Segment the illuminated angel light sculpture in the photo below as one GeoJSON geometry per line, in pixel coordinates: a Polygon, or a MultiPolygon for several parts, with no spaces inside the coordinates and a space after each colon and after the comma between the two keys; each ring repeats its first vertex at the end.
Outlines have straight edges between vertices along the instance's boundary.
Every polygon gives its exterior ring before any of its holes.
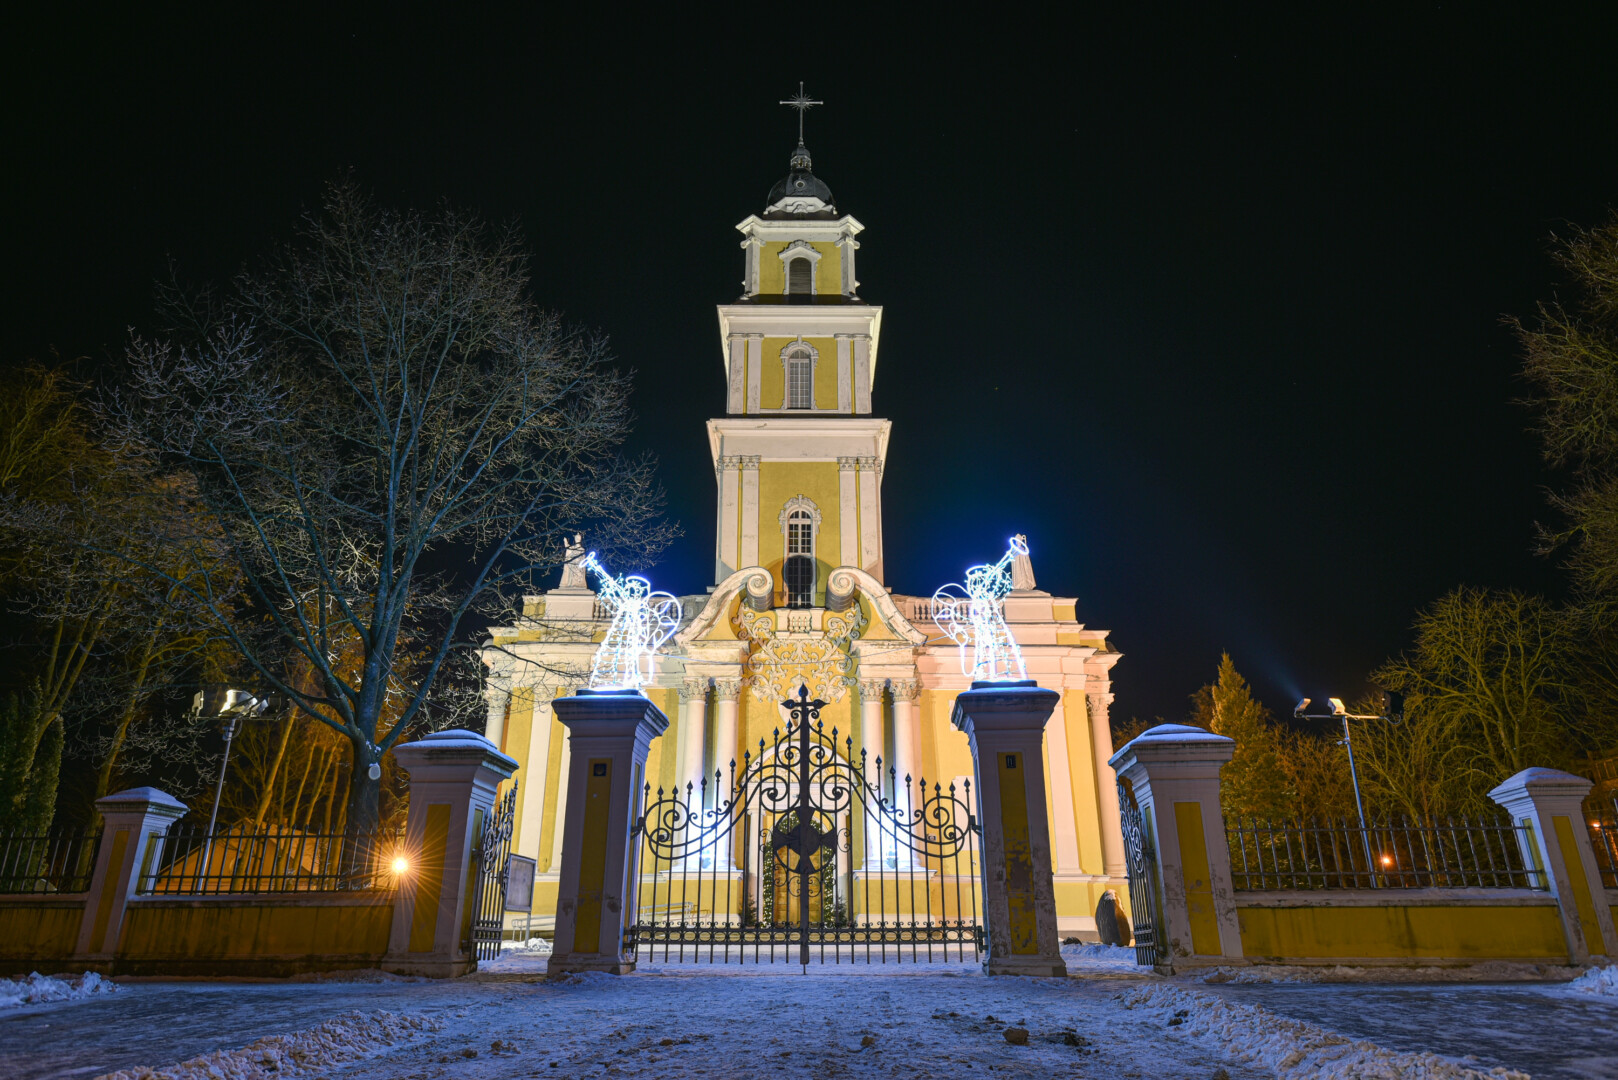
{"type": "Polygon", "coordinates": [[[1014,588],[1012,568],[1015,560],[1029,553],[1025,538],[1020,535],[1011,538],[1008,551],[997,564],[973,566],[966,571],[966,586],[952,583],[937,590],[933,597],[934,619],[944,634],[958,645],[962,671],[974,681],[1000,682],[1026,679],[1026,668],[1018,645],[1007,627],[1003,613],[1003,599],[1014,588]]]}
{"type": "Polygon", "coordinates": [[[634,575],[613,577],[600,563],[593,551],[584,558],[583,567],[595,571],[601,579],[600,601],[610,614],[612,621],[594,657],[589,683],[590,689],[620,689],[639,690],[653,675],[652,662],[657,650],[679,626],[680,607],[677,599],[667,592],[653,592],[648,578],[634,575]]]}

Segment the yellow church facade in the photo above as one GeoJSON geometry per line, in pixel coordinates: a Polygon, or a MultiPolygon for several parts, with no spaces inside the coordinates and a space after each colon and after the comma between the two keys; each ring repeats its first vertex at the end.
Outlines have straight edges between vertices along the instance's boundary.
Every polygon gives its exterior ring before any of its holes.
{"type": "MultiPolygon", "coordinates": [[[[716,483],[714,584],[703,594],[680,597],[682,624],[659,655],[646,694],[672,721],[651,747],[646,775],[653,793],[687,787],[709,806],[733,769],[787,726],[781,701],[802,687],[828,703],[820,717],[849,753],[881,766],[902,789],[904,778],[960,787],[974,772],[968,740],[949,723],[955,695],[969,686],[955,647],[934,623],[932,597],[896,594],[886,586],[881,494],[892,423],[872,413],[883,309],[860,298],[855,268],[862,223],[839,210],[801,142],[762,212],[740,223],[744,292],[717,310],[726,392],[724,415],[706,421],[716,483]]],[[[1047,793],[1060,931],[1090,937],[1101,893],[1127,885],[1108,717],[1112,669],[1120,657],[1105,633],[1079,621],[1076,599],[1038,590],[1029,558],[1021,558],[1005,606],[1006,622],[1022,650],[1030,678],[1062,695],[1045,734],[1047,793]]],[[[609,619],[575,560],[556,589],[527,598],[515,624],[494,629],[486,648],[489,738],[521,764],[512,852],[536,860],[534,915],[541,921],[554,910],[570,747],[549,703],[582,685],[609,619]]]]}

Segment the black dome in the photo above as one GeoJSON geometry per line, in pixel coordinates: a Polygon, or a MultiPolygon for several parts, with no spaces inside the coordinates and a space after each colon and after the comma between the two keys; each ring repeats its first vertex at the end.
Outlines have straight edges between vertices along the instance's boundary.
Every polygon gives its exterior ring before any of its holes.
{"type": "Polygon", "coordinates": [[[813,174],[810,154],[801,143],[792,154],[788,176],[779,181],[771,188],[766,205],[773,206],[784,199],[796,197],[803,198],[819,198],[829,210],[834,204],[834,198],[828,186],[813,174]]]}

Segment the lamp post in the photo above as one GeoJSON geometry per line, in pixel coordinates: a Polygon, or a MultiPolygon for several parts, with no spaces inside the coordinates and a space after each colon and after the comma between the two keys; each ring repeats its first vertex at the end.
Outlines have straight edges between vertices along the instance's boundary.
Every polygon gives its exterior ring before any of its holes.
{"type": "Polygon", "coordinates": [[[1364,811],[1353,748],[1349,721],[1378,719],[1395,720],[1402,716],[1403,695],[1382,691],[1383,711],[1379,714],[1351,714],[1340,697],[1331,697],[1327,699],[1331,712],[1321,714],[1311,714],[1306,711],[1312,703],[1312,698],[1303,698],[1296,704],[1293,715],[1297,719],[1324,720],[1341,720],[1344,736],[1339,743],[1347,749],[1352,784],[1364,851],[1373,886],[1376,887],[1376,862],[1370,846],[1368,827],[1364,811]]]}
{"type": "Polygon", "coordinates": [[[222,719],[224,726],[225,747],[218,776],[206,838],[203,860],[198,873],[199,888],[211,861],[211,851],[231,746],[239,724],[242,720],[262,716],[270,710],[274,700],[270,695],[232,688],[217,684],[209,684],[200,689],[193,698],[192,715],[199,718],[222,719]]]}

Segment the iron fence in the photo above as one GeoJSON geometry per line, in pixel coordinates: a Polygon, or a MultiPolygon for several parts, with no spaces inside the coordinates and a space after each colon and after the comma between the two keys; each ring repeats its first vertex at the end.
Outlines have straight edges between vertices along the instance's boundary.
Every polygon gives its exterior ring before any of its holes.
{"type": "Polygon", "coordinates": [[[1589,823],[1589,833],[1596,860],[1604,886],[1610,889],[1618,889],[1618,798],[1607,806],[1601,807],[1589,823]]]}
{"type": "Polygon", "coordinates": [[[310,891],[371,891],[392,889],[397,881],[396,860],[405,860],[398,870],[408,870],[409,860],[403,849],[403,832],[395,829],[364,833],[321,834],[285,829],[254,830],[246,826],[209,832],[203,825],[173,827],[142,869],[138,892],[149,895],[216,895],[310,891]]]}
{"type": "Polygon", "coordinates": [[[1524,853],[1536,850],[1528,827],[1503,820],[1461,818],[1427,822],[1389,819],[1362,830],[1357,822],[1347,820],[1275,821],[1245,820],[1226,825],[1234,888],[1243,891],[1308,889],[1473,887],[1546,889],[1541,867],[1525,863],[1524,853]]]}
{"type": "Polygon", "coordinates": [[[0,834],[0,894],[80,893],[88,890],[100,839],[99,829],[77,831],[59,830],[44,834],[10,833],[0,834]]]}

